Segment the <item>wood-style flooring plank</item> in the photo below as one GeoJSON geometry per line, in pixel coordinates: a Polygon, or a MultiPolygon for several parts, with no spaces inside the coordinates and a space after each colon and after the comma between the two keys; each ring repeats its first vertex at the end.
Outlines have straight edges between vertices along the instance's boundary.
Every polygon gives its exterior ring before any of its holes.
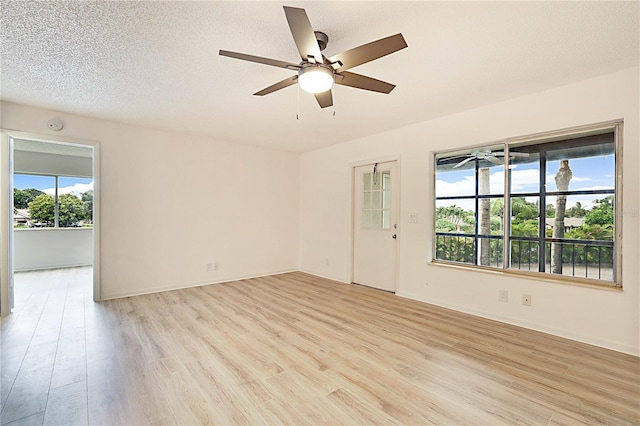
{"type": "Polygon", "coordinates": [[[2,321],[2,424],[85,424],[142,425],[251,424],[288,425],[385,424],[498,424],[549,425],[601,424],[640,425],[640,361],[636,357],[406,299],[358,285],[347,285],[301,273],[291,273],[94,303],[91,299],[91,268],[74,268],[16,275],[16,313],[2,321]]]}

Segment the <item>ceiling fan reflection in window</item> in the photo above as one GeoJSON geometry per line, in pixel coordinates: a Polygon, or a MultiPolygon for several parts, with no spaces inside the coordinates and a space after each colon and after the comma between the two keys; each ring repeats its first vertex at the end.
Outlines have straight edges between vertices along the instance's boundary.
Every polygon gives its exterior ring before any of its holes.
{"type": "MultiPolygon", "coordinates": [[[[458,168],[471,161],[476,160],[485,160],[490,162],[496,165],[501,165],[505,162],[501,159],[497,157],[504,157],[505,153],[502,151],[493,152],[489,150],[483,150],[481,151],[475,151],[471,153],[462,157],[467,157],[452,167],[454,168],[458,168]]],[[[518,152],[510,152],[509,154],[510,158],[519,157],[528,157],[530,153],[518,152]]]]}

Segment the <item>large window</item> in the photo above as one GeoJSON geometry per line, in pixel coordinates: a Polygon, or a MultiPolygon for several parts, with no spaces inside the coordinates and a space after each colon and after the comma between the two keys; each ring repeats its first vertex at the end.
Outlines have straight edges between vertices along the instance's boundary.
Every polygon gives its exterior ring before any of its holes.
{"type": "Polygon", "coordinates": [[[61,176],[50,176],[23,174],[15,173],[14,178],[14,228],[48,228],[91,227],[93,216],[93,180],[89,178],[84,178],[61,176]]]}
{"type": "Polygon", "coordinates": [[[582,133],[508,142],[460,151],[439,153],[435,155],[436,179],[434,261],[554,275],[575,281],[620,286],[617,241],[621,224],[616,220],[617,192],[616,142],[621,124],[593,128],[582,133]]]}

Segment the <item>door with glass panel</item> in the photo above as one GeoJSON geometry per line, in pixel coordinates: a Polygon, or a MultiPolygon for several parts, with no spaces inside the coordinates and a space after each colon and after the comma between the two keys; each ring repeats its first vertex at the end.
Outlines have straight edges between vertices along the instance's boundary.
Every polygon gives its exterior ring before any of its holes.
{"type": "Polygon", "coordinates": [[[396,249],[398,234],[398,202],[399,188],[396,170],[397,166],[395,161],[377,163],[354,168],[354,226],[353,281],[356,283],[392,292],[396,290],[396,249]]]}

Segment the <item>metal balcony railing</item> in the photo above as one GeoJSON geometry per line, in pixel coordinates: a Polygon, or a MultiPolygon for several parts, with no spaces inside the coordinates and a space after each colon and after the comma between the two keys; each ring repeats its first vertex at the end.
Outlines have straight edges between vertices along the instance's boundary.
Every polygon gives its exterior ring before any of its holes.
{"type": "MultiPolygon", "coordinates": [[[[554,273],[551,260],[558,250],[558,255],[561,261],[556,268],[556,274],[610,281],[614,280],[613,268],[614,262],[614,241],[561,239],[544,238],[544,253],[540,253],[540,239],[533,237],[510,236],[510,249],[509,268],[513,269],[549,273],[554,273]]],[[[435,256],[436,260],[500,268],[503,268],[503,235],[478,235],[459,233],[436,233],[436,245],[435,256]]]]}

